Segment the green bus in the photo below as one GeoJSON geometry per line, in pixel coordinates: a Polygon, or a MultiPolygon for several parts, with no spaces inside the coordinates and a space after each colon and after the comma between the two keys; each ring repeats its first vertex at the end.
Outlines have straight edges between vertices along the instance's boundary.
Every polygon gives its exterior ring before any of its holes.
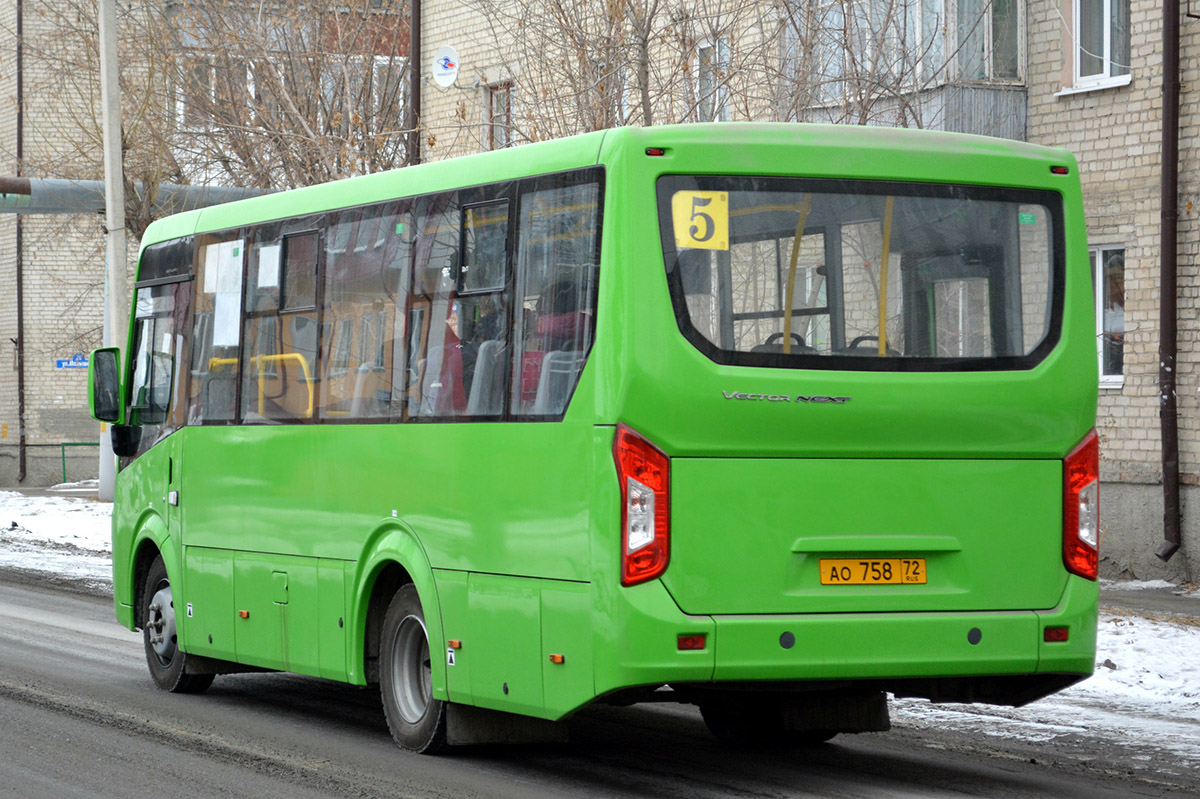
{"type": "Polygon", "coordinates": [[[143,631],[149,671],[161,689],[202,692],[218,673],[277,669],[379,688],[390,729],[401,748],[427,752],[460,742],[556,738],[570,714],[592,703],[675,702],[697,704],[709,729],[725,740],[820,742],[838,733],[888,729],[887,696],[1019,705],[1067,687],[1093,672],[1097,615],[1098,447],[1094,430],[1098,382],[1088,255],[1077,166],[1068,152],[1009,141],[934,132],[786,124],[720,124],[613,130],[438,162],[183,213],[153,223],[142,241],[127,352],[99,349],[91,357],[92,415],[109,423],[119,463],[113,521],[114,605],[121,624],[143,631]]]}

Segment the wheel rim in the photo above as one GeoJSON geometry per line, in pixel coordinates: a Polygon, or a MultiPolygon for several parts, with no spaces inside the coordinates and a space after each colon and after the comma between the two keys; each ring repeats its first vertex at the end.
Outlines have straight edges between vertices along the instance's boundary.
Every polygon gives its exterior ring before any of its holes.
{"type": "Polygon", "coordinates": [[[146,630],[148,643],[161,665],[169,666],[174,659],[177,648],[177,634],[171,585],[165,580],[160,582],[151,600],[147,610],[146,630]]]}
{"type": "Polygon", "coordinates": [[[402,718],[410,724],[416,724],[424,717],[431,700],[431,667],[427,634],[422,620],[410,614],[401,621],[394,640],[392,654],[392,684],[395,689],[395,702],[402,718]]]}

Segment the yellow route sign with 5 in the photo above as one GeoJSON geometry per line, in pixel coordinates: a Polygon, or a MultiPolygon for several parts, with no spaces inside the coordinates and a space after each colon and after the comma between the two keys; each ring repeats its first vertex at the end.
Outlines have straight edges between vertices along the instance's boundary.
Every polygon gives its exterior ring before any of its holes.
{"type": "Polygon", "coordinates": [[[729,217],[728,192],[718,191],[678,191],[672,197],[672,214],[676,247],[718,250],[729,250],[729,217]]]}

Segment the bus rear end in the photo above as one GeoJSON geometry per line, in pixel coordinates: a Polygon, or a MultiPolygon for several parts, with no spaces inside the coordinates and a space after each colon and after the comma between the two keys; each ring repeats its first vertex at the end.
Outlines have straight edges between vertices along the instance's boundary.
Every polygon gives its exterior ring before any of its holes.
{"type": "Polygon", "coordinates": [[[658,654],[597,664],[598,690],[669,683],[678,697],[699,703],[712,730],[729,738],[782,729],[821,740],[836,732],[887,728],[885,694],[1021,705],[1080,680],[1093,669],[1097,599],[1098,449],[1094,430],[1097,381],[1087,255],[1075,162],[1067,153],[997,140],[891,131],[761,126],[740,130],[735,148],[718,127],[626,133],[626,158],[615,165],[643,195],[610,210],[644,235],[620,242],[608,291],[630,310],[623,328],[613,461],[621,497],[621,599],[627,636],[658,654]],[[638,244],[650,241],[663,257],[649,258],[638,244]]]}

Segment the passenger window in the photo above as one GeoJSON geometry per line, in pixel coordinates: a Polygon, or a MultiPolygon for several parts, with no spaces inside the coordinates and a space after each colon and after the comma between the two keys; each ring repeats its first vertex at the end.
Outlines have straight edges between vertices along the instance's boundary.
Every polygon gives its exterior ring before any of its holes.
{"type": "Polygon", "coordinates": [[[462,295],[480,292],[500,291],[505,287],[507,255],[508,200],[463,208],[462,226],[463,236],[462,250],[463,256],[459,276],[458,293],[462,295]]]}
{"type": "Polygon", "coordinates": [[[518,278],[515,329],[516,356],[513,365],[512,402],[514,413],[521,416],[562,417],[584,366],[593,338],[599,238],[599,185],[594,182],[556,185],[572,176],[557,176],[520,196],[516,253],[518,278]]]}
{"type": "Polygon", "coordinates": [[[411,307],[420,313],[423,330],[420,350],[413,353],[412,369],[414,380],[409,399],[409,416],[419,418],[452,416],[464,413],[466,408],[466,393],[464,388],[461,329],[454,289],[460,232],[457,200],[451,194],[421,199],[418,216],[411,307]]]}
{"type": "MultiPolygon", "coordinates": [[[[241,416],[245,423],[263,423],[307,419],[313,416],[317,348],[315,307],[318,233],[310,229],[297,234],[281,235],[280,225],[264,225],[255,231],[247,262],[247,290],[241,404],[241,416]]],[[[309,229],[319,221],[310,217],[301,223],[309,229]]]]}
{"type": "Polygon", "coordinates": [[[188,423],[227,422],[236,419],[236,400],[238,385],[244,246],[244,238],[222,240],[222,235],[214,234],[201,237],[198,255],[196,310],[193,333],[193,356],[188,408],[188,423]]]}
{"type": "Polygon", "coordinates": [[[320,417],[332,419],[362,419],[400,417],[403,411],[405,358],[404,304],[407,300],[408,272],[411,262],[412,227],[407,201],[345,210],[331,217],[325,269],[323,303],[324,325],[322,352],[327,360],[320,393],[320,417]],[[398,364],[397,368],[389,372],[388,363],[398,364]]]}
{"type": "Polygon", "coordinates": [[[285,238],[283,252],[284,261],[283,312],[316,308],[316,272],[318,264],[317,253],[320,233],[313,231],[289,236],[285,238]]]}

